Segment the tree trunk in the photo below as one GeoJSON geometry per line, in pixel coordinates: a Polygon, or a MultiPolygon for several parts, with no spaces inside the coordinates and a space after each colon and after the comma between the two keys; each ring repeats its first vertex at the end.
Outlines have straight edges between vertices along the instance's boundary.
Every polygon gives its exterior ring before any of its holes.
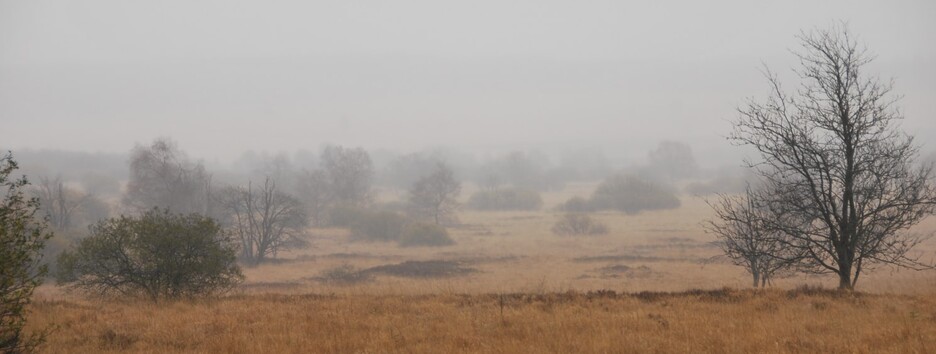
{"type": "Polygon", "coordinates": [[[839,272],[838,270],[840,282],[838,288],[840,290],[849,290],[849,291],[853,290],[853,284],[851,280],[851,268],[852,268],[850,263],[840,263],[839,272]]]}
{"type": "Polygon", "coordinates": [[[757,289],[760,283],[760,275],[758,271],[756,270],[752,270],[753,282],[753,288],[757,289]]]}

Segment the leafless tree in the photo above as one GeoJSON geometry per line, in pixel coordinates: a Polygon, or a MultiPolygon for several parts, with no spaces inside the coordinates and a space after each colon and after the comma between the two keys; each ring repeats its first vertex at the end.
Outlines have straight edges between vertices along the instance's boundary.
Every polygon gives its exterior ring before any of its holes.
{"type": "Polygon", "coordinates": [[[224,224],[240,241],[242,258],[250,262],[259,263],[270,257],[275,257],[278,251],[306,244],[306,235],[305,230],[308,225],[308,219],[299,200],[278,190],[274,181],[268,178],[262,186],[256,189],[250,182],[247,187],[227,187],[222,194],[222,206],[224,213],[224,224]]]}
{"type": "Polygon", "coordinates": [[[414,213],[418,217],[431,220],[437,225],[454,220],[454,214],[459,205],[457,198],[461,190],[461,184],[455,179],[453,170],[443,163],[439,162],[431,174],[423,177],[414,183],[409,193],[409,201],[414,213]]]}
{"type": "Polygon", "coordinates": [[[895,121],[902,118],[891,94],[892,84],[867,75],[862,69],[873,59],[843,26],[801,33],[802,51],[798,54],[801,66],[797,71],[802,80],[800,88],[790,94],[783,90],[778,79],[768,69],[767,74],[772,93],[765,102],[752,101],[739,110],[741,116],[731,137],[737,143],[750,146],[759,152],[761,159],[750,164],[766,183],[769,209],[775,215],[770,226],[790,236],[787,246],[802,249],[807,255],[808,264],[817,272],[830,272],[839,275],[839,289],[853,289],[861,273],[872,266],[884,264],[915,269],[932,268],[911,251],[923,238],[908,232],[909,228],[935,211],[936,195],[931,180],[932,166],[919,167],[912,162],[920,154],[911,137],[894,129],[895,121]]]}
{"type": "Polygon", "coordinates": [[[52,179],[44,177],[40,177],[40,181],[36,186],[34,191],[35,195],[40,201],[40,213],[44,214],[48,219],[49,225],[55,230],[60,232],[69,230],[74,226],[73,219],[74,215],[89,196],[71,188],[65,186],[60,176],[52,179]]]}
{"type": "Polygon", "coordinates": [[[327,221],[327,214],[332,202],[333,198],[327,176],[325,172],[321,170],[313,170],[304,172],[297,182],[298,196],[303,204],[310,219],[311,224],[317,226],[324,226],[327,221]]]}
{"type": "Polygon", "coordinates": [[[772,227],[772,215],[768,206],[762,204],[766,197],[748,187],[743,195],[720,195],[716,201],[709,203],[715,213],[716,219],[705,223],[705,229],[716,236],[725,255],[735,265],[743,266],[753,277],[753,287],[766,287],[776,275],[790,274],[805,256],[804,249],[786,246],[790,241],[787,235],[772,227]]]}
{"type": "Polygon", "coordinates": [[[200,213],[204,215],[211,215],[211,177],[202,164],[191,162],[173,141],[166,139],[157,139],[149,146],[137,146],[132,150],[130,160],[130,176],[124,201],[128,205],[139,211],[143,211],[158,207],[165,208],[177,213],[200,213]]]}
{"type": "Polygon", "coordinates": [[[345,206],[360,207],[369,204],[371,200],[371,186],[374,175],[374,168],[368,152],[361,148],[346,148],[339,146],[328,146],[323,151],[321,157],[322,168],[326,176],[333,201],[338,204],[345,206]]]}

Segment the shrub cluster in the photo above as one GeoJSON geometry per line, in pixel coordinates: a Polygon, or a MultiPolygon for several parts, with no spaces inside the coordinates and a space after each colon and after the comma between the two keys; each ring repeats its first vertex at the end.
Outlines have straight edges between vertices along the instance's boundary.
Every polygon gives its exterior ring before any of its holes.
{"type": "Polygon", "coordinates": [[[567,213],[556,222],[552,228],[554,234],[565,236],[584,235],[596,235],[607,234],[609,230],[607,226],[585,214],[571,213],[567,213]]]}
{"type": "Polygon", "coordinates": [[[540,208],[543,202],[538,192],[531,190],[516,188],[500,188],[502,189],[484,190],[474,193],[469,199],[468,206],[474,209],[481,210],[536,210],[540,208]]]}
{"type": "Polygon", "coordinates": [[[444,227],[434,224],[414,222],[407,225],[399,241],[399,245],[402,247],[425,246],[445,246],[454,244],[454,242],[449,236],[447,231],[444,227]]]}
{"type": "Polygon", "coordinates": [[[431,247],[450,245],[456,243],[449,236],[445,228],[435,224],[425,223],[413,220],[395,212],[387,211],[376,211],[359,209],[352,212],[350,211],[343,212],[343,216],[354,218],[346,221],[351,232],[351,240],[356,241],[398,242],[401,247],[427,246],[431,247]]]}
{"type": "Polygon", "coordinates": [[[234,287],[244,279],[236,260],[237,247],[212,219],[196,214],[175,214],[154,209],[136,217],[123,216],[101,221],[90,228],[90,235],[82,240],[74,250],[63,252],[58,259],[57,279],[60,284],[67,284],[79,289],[99,294],[140,295],[156,300],[162,298],[187,298],[224,292],[234,287]]]}
{"type": "Polygon", "coordinates": [[[646,181],[637,177],[617,175],[610,177],[601,183],[593,193],[590,199],[575,197],[560,206],[560,210],[571,212],[583,212],[599,210],[616,210],[631,214],[646,210],[674,209],[681,205],[680,201],[672,190],[646,181]]]}

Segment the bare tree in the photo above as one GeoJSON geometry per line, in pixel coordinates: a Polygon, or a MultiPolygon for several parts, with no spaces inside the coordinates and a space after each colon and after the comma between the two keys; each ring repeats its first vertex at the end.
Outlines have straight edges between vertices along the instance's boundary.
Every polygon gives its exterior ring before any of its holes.
{"type": "Polygon", "coordinates": [[[308,225],[308,219],[298,199],[277,190],[275,182],[268,178],[261,188],[255,188],[249,182],[247,187],[228,187],[222,194],[222,206],[225,213],[225,225],[240,241],[242,258],[254,263],[259,263],[270,257],[275,257],[278,251],[288,248],[304,245],[306,241],[305,229],[308,225]]]}
{"type": "Polygon", "coordinates": [[[36,186],[34,193],[40,202],[40,212],[46,216],[51,227],[58,232],[70,230],[74,225],[73,217],[83,204],[90,196],[82,193],[74,189],[66,187],[60,176],[53,179],[40,177],[40,181],[36,186]]]}
{"type": "Polygon", "coordinates": [[[312,225],[319,226],[325,225],[327,221],[327,214],[332,202],[333,198],[327,176],[325,172],[321,170],[306,171],[298,180],[297,185],[298,195],[304,206],[312,225]]]}
{"type": "Polygon", "coordinates": [[[133,149],[130,160],[130,176],[123,202],[139,211],[143,211],[158,207],[165,208],[178,213],[200,213],[204,215],[211,215],[211,177],[202,164],[191,162],[173,141],[166,139],[157,139],[149,147],[138,146],[133,149]]]}
{"type": "Polygon", "coordinates": [[[753,147],[761,156],[760,160],[750,164],[766,182],[769,207],[775,216],[771,226],[790,236],[787,247],[801,248],[808,256],[808,263],[816,272],[830,272],[839,275],[839,289],[853,289],[862,271],[874,265],[886,264],[915,269],[930,268],[910,251],[923,239],[908,232],[909,228],[934,211],[936,192],[931,184],[932,166],[917,167],[912,162],[918,155],[918,148],[911,137],[894,129],[895,121],[902,118],[890,93],[893,85],[868,76],[862,70],[873,59],[854,39],[844,26],[801,34],[802,52],[798,54],[801,66],[797,72],[803,81],[801,87],[790,95],[783,90],[776,76],[767,71],[772,94],[765,102],[752,101],[739,110],[742,115],[731,138],[738,143],[753,147]]]}
{"type": "Polygon", "coordinates": [[[720,195],[717,201],[709,203],[715,213],[716,219],[705,223],[706,231],[712,233],[719,239],[722,250],[727,258],[735,265],[742,266],[753,276],[753,287],[764,287],[770,283],[774,276],[792,272],[805,255],[801,248],[786,247],[790,240],[786,239],[787,235],[772,227],[770,208],[762,203],[766,198],[748,187],[743,195],[720,195]]]}
{"type": "Polygon", "coordinates": [[[322,168],[328,179],[329,186],[334,202],[345,206],[360,207],[369,204],[371,200],[371,186],[374,175],[374,168],[368,152],[361,148],[346,148],[339,146],[328,146],[323,151],[321,157],[322,168]]]}
{"type": "Polygon", "coordinates": [[[414,213],[418,217],[433,220],[435,224],[439,225],[454,219],[454,214],[459,205],[457,198],[461,190],[461,184],[455,179],[453,171],[443,163],[439,162],[431,174],[423,177],[414,183],[409,193],[409,200],[414,213]]]}

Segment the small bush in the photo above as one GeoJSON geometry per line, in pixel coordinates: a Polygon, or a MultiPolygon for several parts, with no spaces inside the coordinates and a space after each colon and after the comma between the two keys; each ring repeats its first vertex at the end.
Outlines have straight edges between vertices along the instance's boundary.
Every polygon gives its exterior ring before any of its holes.
{"type": "Polygon", "coordinates": [[[347,228],[352,227],[354,223],[362,218],[368,211],[364,209],[360,208],[345,206],[337,206],[328,210],[326,219],[327,219],[326,225],[333,227],[338,227],[347,228]]]}
{"type": "Polygon", "coordinates": [[[608,230],[607,226],[593,219],[589,216],[585,214],[569,213],[563,216],[560,220],[556,222],[552,228],[552,232],[555,234],[564,236],[583,235],[596,235],[607,234],[608,230]]]}
{"type": "Polygon", "coordinates": [[[449,236],[445,228],[438,225],[418,222],[414,222],[406,226],[399,242],[400,247],[429,246],[434,247],[451,245],[455,243],[449,236]]]}
{"type": "Polygon", "coordinates": [[[386,211],[359,211],[356,215],[356,219],[350,221],[350,227],[352,240],[361,241],[399,241],[408,222],[407,218],[397,213],[386,211]]]}
{"type": "Polygon", "coordinates": [[[558,207],[559,210],[568,212],[577,213],[583,213],[592,211],[592,207],[591,203],[588,199],[578,196],[577,196],[570,199],[558,207]]]}
{"type": "Polygon", "coordinates": [[[471,196],[468,202],[468,206],[474,209],[481,210],[536,210],[540,208],[543,202],[538,192],[530,190],[515,188],[504,188],[506,189],[485,190],[477,192],[471,196]]]}

